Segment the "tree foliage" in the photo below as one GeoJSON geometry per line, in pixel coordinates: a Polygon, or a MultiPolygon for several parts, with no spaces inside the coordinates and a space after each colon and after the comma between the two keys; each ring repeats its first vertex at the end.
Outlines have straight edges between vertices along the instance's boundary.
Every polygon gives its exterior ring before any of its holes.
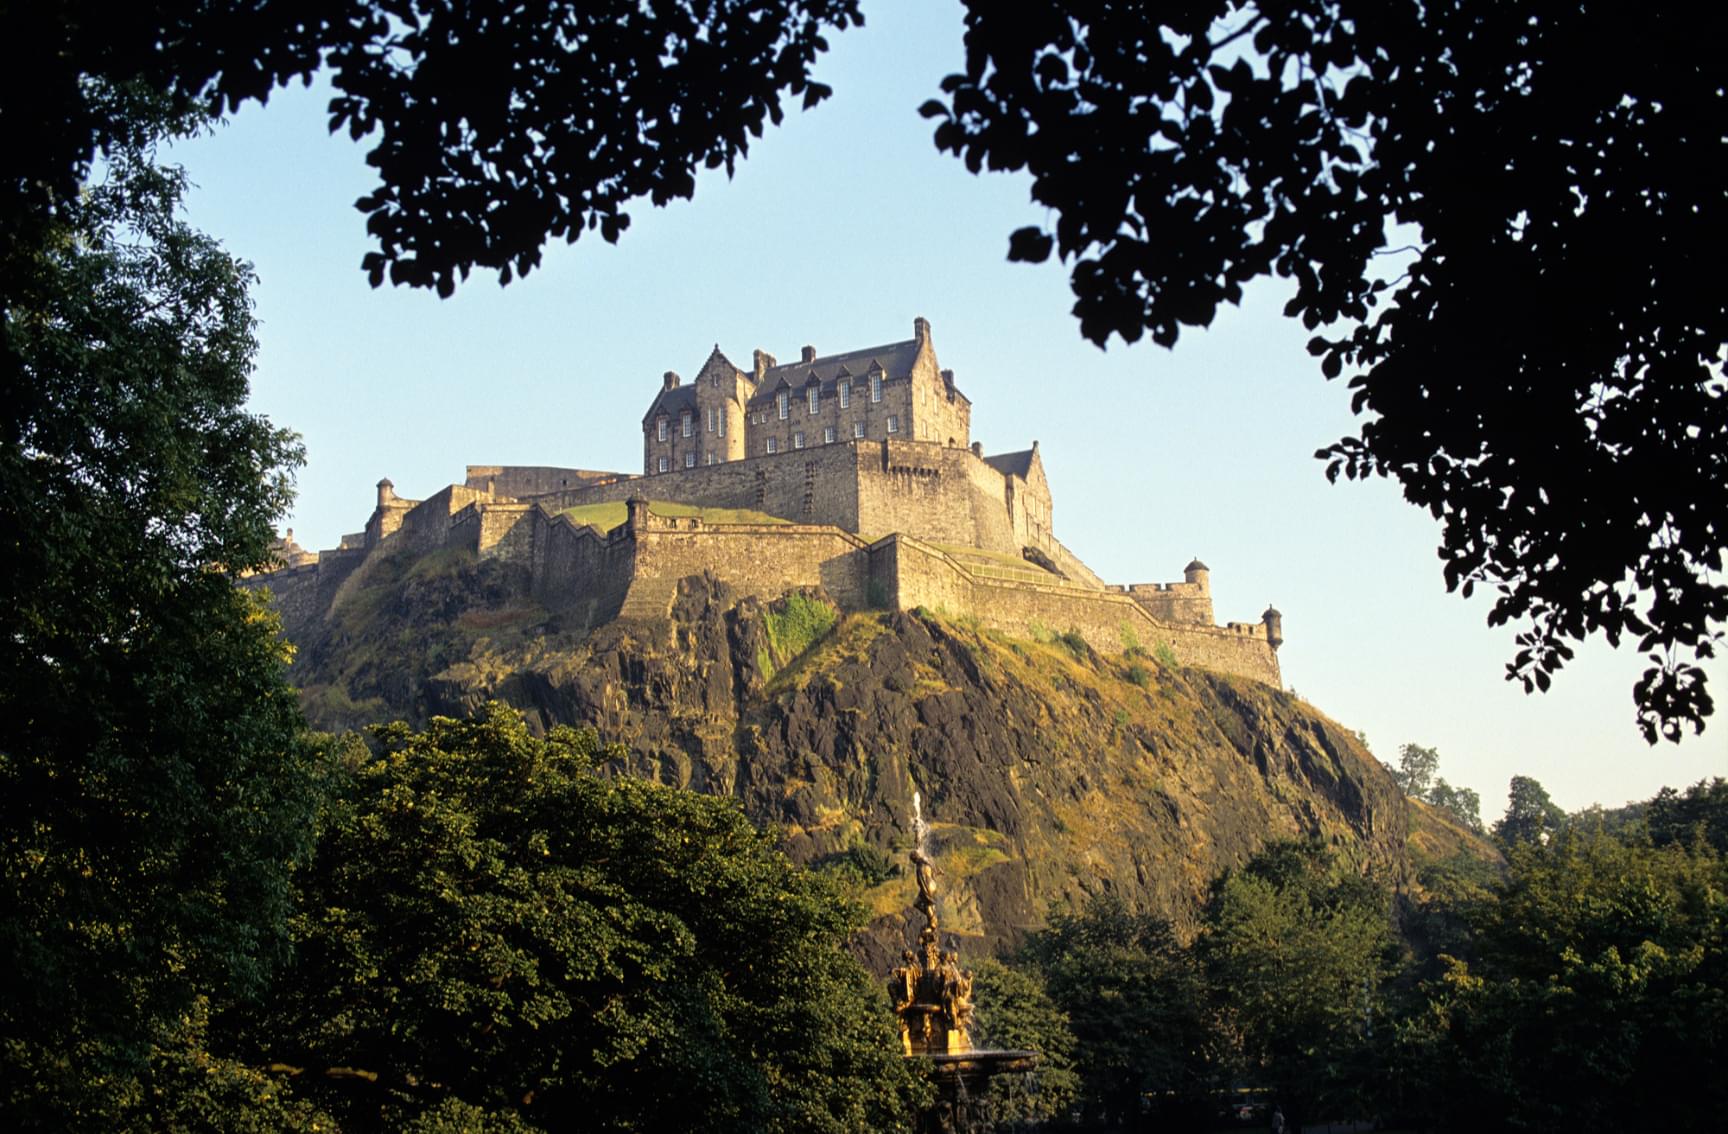
{"type": "Polygon", "coordinates": [[[1390,896],[1381,886],[1347,868],[1319,843],[1272,843],[1240,870],[1229,872],[1216,884],[1198,946],[1213,994],[1224,1013],[1248,1077],[1274,1087],[1294,1122],[1312,1114],[1353,1115],[1368,1112],[1375,1019],[1383,1016],[1383,985],[1392,972],[1390,896]]]}
{"type": "Polygon", "coordinates": [[[1436,807],[1470,830],[1480,833],[1484,830],[1480,814],[1480,796],[1474,789],[1452,786],[1442,777],[1436,777],[1440,760],[1437,750],[1413,744],[1401,746],[1399,767],[1384,765],[1401,790],[1407,795],[1436,807]]]}
{"type": "Polygon", "coordinates": [[[1431,985],[1425,1013],[1412,1019],[1401,1037],[1425,1124],[1458,1131],[1602,1132],[1637,1129],[1689,1132],[1719,1129],[1728,1098],[1719,1070],[1728,1045],[1728,870],[1708,846],[1652,846],[1647,839],[1568,829],[1547,844],[1519,843],[1510,852],[1510,874],[1497,899],[1476,909],[1477,960],[1453,963],[1443,979],[1431,985]]]}
{"type": "Polygon", "coordinates": [[[318,794],[272,616],[233,583],[236,571],[264,564],[300,452],[292,436],[243,411],[254,345],[248,269],[175,217],[183,181],[136,152],[121,152],[35,254],[14,261],[10,302],[0,326],[17,378],[0,401],[0,903],[0,940],[12,967],[0,998],[0,1106],[15,1125],[99,1128],[137,1099],[139,1078],[159,1045],[176,1041],[199,994],[259,987],[286,943],[289,868],[305,851],[318,794]]]}
{"type": "Polygon", "coordinates": [[[945,79],[946,100],[927,103],[939,146],[979,169],[1027,170],[1054,226],[1013,233],[1010,259],[1072,261],[1076,314],[1088,338],[1176,342],[1181,326],[1205,326],[1255,278],[1276,275],[1294,286],[1285,312],[1324,332],[1310,343],[1328,378],[1349,370],[1361,431],[1321,451],[1331,477],[1396,476],[1408,499],[1441,520],[1447,587],[1497,589],[1489,621],[1522,625],[1507,676],[1544,690],[1584,637],[1631,638],[1651,663],[1634,691],[1646,739],[1700,729],[1713,707],[1698,660],[1713,656],[1728,609],[1720,568],[1728,513],[1728,393],[1719,370],[1728,338],[1728,298],[1714,282],[1712,255],[1728,237],[1728,201],[1721,192],[1723,89],[1715,45],[1687,14],[1613,0],[1536,8],[1477,0],[1402,6],[1347,0],[1169,5],[1062,0],[1008,6],[968,0],[966,72],[945,79]]]}
{"type": "Polygon", "coordinates": [[[1132,1124],[1140,1122],[1141,1098],[1150,1091],[1190,1100],[1211,1085],[1214,1068],[1211,1028],[1203,974],[1195,956],[1180,943],[1167,921],[1128,909],[1117,897],[1107,895],[1091,898],[1078,912],[1053,911],[1047,928],[1027,941],[1024,959],[1041,973],[1052,1000],[1067,1015],[1076,1043],[1076,1068],[1081,1078],[1080,1101],[1091,1118],[1132,1124]]]}
{"type": "Polygon", "coordinates": [[[1504,816],[1493,825],[1492,834],[1503,847],[1540,842],[1565,826],[1566,818],[1564,811],[1552,802],[1545,788],[1535,778],[1518,775],[1509,780],[1508,804],[1504,816]]]}
{"type": "Polygon", "coordinates": [[[296,956],[265,1004],[230,1013],[246,1063],[287,1068],[297,1092],[337,1118],[343,1128],[825,1132],[902,1130],[920,1087],[903,1061],[886,998],[843,948],[854,914],[819,877],[794,867],[732,802],[593,771],[600,752],[593,734],[561,729],[536,740],[512,711],[495,705],[484,718],[466,722],[437,718],[423,734],[398,724],[381,730],[382,757],[355,762],[302,884],[296,956]]]}
{"type": "Polygon", "coordinates": [[[1030,1075],[999,1076],[990,1083],[990,1096],[983,1107],[986,1119],[998,1130],[1032,1127],[1067,1116],[1080,1091],[1081,1078],[1075,1064],[1077,1045],[1067,1014],[1051,998],[1038,968],[1009,964],[985,957],[976,963],[974,993],[978,1009],[972,1034],[974,1046],[984,1049],[1037,1051],[1039,1057],[1037,1070],[1030,1075]]]}
{"type": "Polygon", "coordinates": [[[856,0],[686,0],[648,5],[622,0],[592,5],[546,0],[510,5],[451,5],[420,0],[351,3],[274,0],[242,6],[158,0],[124,6],[97,19],[65,5],[12,5],[0,19],[8,146],[0,179],[0,240],[28,231],[29,222],[71,202],[96,152],[129,132],[133,120],[109,92],[141,88],[180,108],[232,109],[327,67],[338,93],[330,105],[331,128],[373,142],[368,158],[381,183],[357,202],[379,247],[363,262],[371,280],[434,287],[447,296],[472,267],[494,268],[504,282],[537,266],[548,237],[574,241],[586,229],[614,242],[630,221],[624,205],[641,197],[657,205],[692,196],[697,169],[733,166],[767,123],[782,120],[781,96],[800,94],[807,109],[831,93],[808,74],[828,31],[863,22],[856,0]]]}

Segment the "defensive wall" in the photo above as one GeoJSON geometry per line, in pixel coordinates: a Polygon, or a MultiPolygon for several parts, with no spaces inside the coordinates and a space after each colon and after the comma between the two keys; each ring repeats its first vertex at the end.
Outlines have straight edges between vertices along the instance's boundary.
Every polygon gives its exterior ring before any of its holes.
{"type": "Polygon", "coordinates": [[[898,530],[936,543],[969,546],[1018,556],[1029,546],[1044,555],[1053,569],[1091,587],[1104,585],[1051,535],[1049,489],[1033,447],[1027,475],[1004,474],[983,458],[979,450],[915,441],[881,440],[837,443],[642,477],[600,482],[528,497],[553,512],[580,505],[625,501],[638,496],[684,504],[758,511],[799,523],[829,525],[872,539],[898,530]]]}
{"type": "Polygon", "coordinates": [[[317,562],[250,579],[270,586],[288,625],[323,617],[366,579],[366,565],[393,554],[419,555],[448,546],[520,566],[536,602],[592,627],[622,616],[665,616],[679,579],[711,570],[743,593],[772,597],[800,587],[821,587],[843,610],[928,608],[952,616],[973,618],[986,628],[1019,638],[1075,630],[1100,654],[1118,654],[1134,644],[1152,651],[1166,646],[1177,661],[1281,685],[1277,654],[1282,628],[1275,610],[1256,623],[1211,624],[1209,587],[1203,566],[1191,563],[1188,582],[1108,588],[1055,575],[1036,564],[999,553],[946,548],[905,532],[892,532],[871,541],[831,524],[713,524],[696,517],[661,517],[641,497],[630,499],[626,522],[606,533],[549,510],[544,503],[500,499],[478,490],[453,485],[402,510],[393,496],[379,510],[394,516],[392,531],[367,546],[321,553],[317,562]]]}

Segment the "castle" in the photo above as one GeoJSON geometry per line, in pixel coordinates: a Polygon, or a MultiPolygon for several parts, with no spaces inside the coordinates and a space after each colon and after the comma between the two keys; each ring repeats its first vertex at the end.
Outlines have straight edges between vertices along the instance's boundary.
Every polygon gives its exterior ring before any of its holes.
{"type": "Polygon", "coordinates": [[[465,480],[418,501],[403,498],[383,479],[367,526],[328,551],[309,554],[288,539],[278,548],[283,567],[262,576],[289,621],[326,615],[380,557],[452,547],[517,566],[535,601],[594,627],[616,618],[665,616],[681,578],[711,570],[743,592],[772,597],[798,587],[819,586],[844,610],[929,607],[1014,636],[1075,630],[1100,654],[1141,648],[1278,686],[1281,616],[1270,607],[1256,622],[1215,625],[1206,565],[1193,560],[1179,582],[1111,586],[1100,579],[1052,535],[1052,500],[1039,447],[989,456],[970,437],[970,403],[938,363],[928,322],[919,317],[911,340],[821,357],[809,346],[789,365],[759,350],[745,372],[716,347],[689,384],[669,371],[644,416],[642,474],[545,467],[468,466],[465,480]],[[606,504],[626,506],[616,527],[596,521],[606,504]]]}

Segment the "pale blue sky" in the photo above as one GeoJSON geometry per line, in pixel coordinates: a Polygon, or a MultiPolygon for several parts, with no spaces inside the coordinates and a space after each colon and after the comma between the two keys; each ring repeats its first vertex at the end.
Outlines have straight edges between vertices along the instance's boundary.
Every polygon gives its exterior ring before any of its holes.
{"type": "MultiPolygon", "coordinates": [[[[1196,554],[1210,565],[1219,619],[1253,620],[1272,601],[1285,614],[1284,680],[1391,760],[1406,740],[1439,748],[1443,776],[1481,792],[1485,820],[1499,816],[1511,774],[1535,775],[1562,806],[1611,805],[1728,771],[1728,717],[1697,740],[1649,749],[1634,731],[1631,686],[1643,665],[1636,654],[1587,646],[1547,695],[1528,696],[1501,678],[1513,634],[1484,626],[1489,603],[1445,594],[1437,556],[1438,526],[1387,483],[1328,485],[1312,451],[1353,429],[1345,386],[1321,379],[1299,326],[1279,316],[1284,289],[1269,283],[1170,351],[1145,343],[1100,351],[1080,338],[1063,267],[1007,264],[1007,233],[1045,219],[1020,176],[971,174],[936,150],[916,109],[962,61],[960,9],[950,3],[866,3],[867,26],[839,35],[817,73],[837,94],[758,141],[734,178],[704,174],[694,201],[632,210],[633,225],[616,247],[594,236],[549,249],[542,269],[504,289],[477,274],[449,300],[399,289],[370,290],[357,264],[369,247],[354,200],[372,187],[362,146],[324,132],[325,91],[294,88],[173,152],[196,182],[188,216],[257,266],[261,341],[253,408],[304,435],[309,454],[292,523],[301,544],[318,549],[363,526],[380,476],[415,498],[462,478],[465,463],[549,464],[638,471],[641,416],[668,368],[690,377],[715,343],[745,365],[757,346],[786,359],[810,343],[824,353],[909,338],[915,315],[930,319],[938,356],[973,402],[973,435],[992,453],[1040,442],[1054,493],[1057,536],[1111,582],[1171,581],[1196,554]]],[[[1710,669],[1717,699],[1728,704],[1728,664],[1710,669]]]]}

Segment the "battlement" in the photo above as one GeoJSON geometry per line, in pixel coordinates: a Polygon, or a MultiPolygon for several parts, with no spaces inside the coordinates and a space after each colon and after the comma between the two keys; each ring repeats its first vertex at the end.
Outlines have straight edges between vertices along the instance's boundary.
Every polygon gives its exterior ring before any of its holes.
{"type": "Polygon", "coordinates": [[[844,609],[928,607],[975,618],[990,629],[1026,637],[1039,627],[1078,632],[1098,653],[1117,653],[1133,644],[1168,648],[1178,660],[1277,684],[1282,615],[1269,608],[1258,622],[1214,623],[1208,568],[1195,558],[1177,582],[1108,585],[1053,536],[1051,497],[1038,445],[991,456],[969,438],[969,402],[936,360],[928,322],[918,319],[912,340],[824,357],[808,346],[787,366],[758,349],[750,373],[736,369],[716,347],[690,384],[667,371],[644,419],[644,475],[544,466],[469,465],[463,479],[421,500],[403,499],[384,478],[364,530],[315,555],[282,540],[281,569],[246,581],[272,587],[288,620],[327,617],[379,556],[457,548],[518,567],[522,588],[539,603],[585,625],[666,613],[679,578],[712,571],[744,592],[772,596],[800,587],[820,587],[844,609]],[[579,523],[570,512],[591,515],[624,505],[621,522],[579,523]],[[776,518],[778,523],[740,520],[740,513],[776,518]]]}

